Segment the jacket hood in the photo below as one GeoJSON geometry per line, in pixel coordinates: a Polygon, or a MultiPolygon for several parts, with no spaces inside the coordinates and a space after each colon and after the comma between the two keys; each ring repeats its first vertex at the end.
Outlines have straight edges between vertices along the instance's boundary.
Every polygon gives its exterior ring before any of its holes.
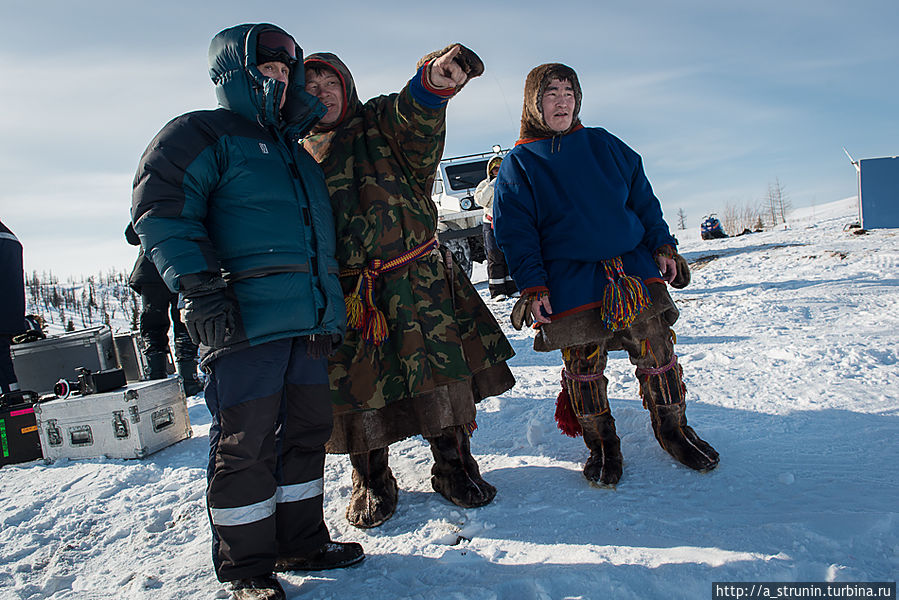
{"type": "Polygon", "coordinates": [[[358,97],[354,80],[348,68],[335,54],[327,52],[310,54],[303,62],[305,68],[324,68],[329,69],[337,75],[343,87],[344,104],[341,115],[332,123],[326,125],[320,123],[315,127],[314,132],[319,133],[330,131],[356,114],[362,105],[358,97]]]}
{"type": "Polygon", "coordinates": [[[208,55],[210,76],[215,86],[218,103],[222,107],[264,125],[283,126],[290,130],[291,137],[302,137],[326,112],[325,107],[314,97],[305,91],[305,71],[298,66],[302,61],[302,49],[296,44],[298,64],[291,67],[287,85],[287,92],[284,106],[279,108],[283,83],[263,75],[258,69],[257,42],[260,32],[272,30],[287,34],[282,29],[270,23],[237,25],[219,32],[211,42],[208,55]]]}
{"type": "Polygon", "coordinates": [[[521,122],[520,139],[543,138],[567,134],[580,125],[579,114],[582,97],[582,91],[575,71],[566,65],[558,63],[547,63],[536,67],[529,72],[525,83],[523,108],[521,122]],[[566,80],[570,82],[575,94],[575,106],[570,127],[565,132],[558,132],[553,130],[547,125],[542,112],[542,98],[547,85],[552,79],[566,80]]]}
{"type": "Polygon", "coordinates": [[[494,166],[499,166],[502,162],[503,158],[497,155],[490,158],[487,164],[486,168],[486,172],[488,180],[492,178],[490,175],[491,171],[494,166]]]}

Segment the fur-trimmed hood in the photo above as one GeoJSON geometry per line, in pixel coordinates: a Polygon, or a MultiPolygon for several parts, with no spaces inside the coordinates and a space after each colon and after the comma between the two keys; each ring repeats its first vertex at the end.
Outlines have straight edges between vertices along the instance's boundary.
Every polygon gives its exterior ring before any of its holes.
{"type": "Polygon", "coordinates": [[[334,129],[357,113],[362,105],[358,97],[354,80],[347,66],[335,54],[328,52],[320,52],[309,55],[304,61],[304,68],[309,69],[328,69],[334,72],[341,81],[344,101],[341,114],[334,122],[327,125],[319,122],[312,132],[317,133],[323,133],[334,129]]]}
{"type": "Polygon", "coordinates": [[[530,71],[526,79],[524,90],[524,98],[520,134],[521,140],[559,136],[570,132],[580,125],[579,114],[581,106],[582,92],[576,73],[572,68],[560,63],[548,63],[537,66],[530,71]],[[564,132],[553,131],[547,124],[542,113],[542,99],[546,86],[553,79],[566,80],[570,82],[575,94],[575,106],[571,126],[564,132]]]}
{"type": "Polygon", "coordinates": [[[491,169],[495,166],[500,166],[504,157],[497,155],[492,157],[491,157],[487,164],[486,168],[486,172],[488,180],[491,179],[490,172],[491,174],[491,169]]]}

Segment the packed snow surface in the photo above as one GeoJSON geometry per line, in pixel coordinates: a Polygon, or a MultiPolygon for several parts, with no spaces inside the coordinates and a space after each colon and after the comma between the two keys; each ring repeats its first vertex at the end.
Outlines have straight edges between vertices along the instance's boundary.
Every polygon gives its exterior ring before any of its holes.
{"type": "MultiPolygon", "coordinates": [[[[692,265],[692,285],[671,292],[680,309],[676,348],[686,377],[689,423],[722,454],[718,469],[701,475],[675,463],[655,442],[627,355],[613,352],[606,373],[625,460],[623,477],[616,490],[590,487],[580,472],[588,453],[582,440],[562,436],[552,420],[562,364],[559,353],[534,353],[531,333],[514,331],[507,321],[514,300],[488,302],[515,347],[515,389],[481,403],[472,446],[485,478],[500,490],[493,504],[479,509],[459,509],[430,489],[430,449],[420,437],[392,445],[389,458],[400,487],[398,511],[384,526],[363,532],[348,525],[343,515],[352,490],[347,457],[327,457],[325,507],[332,538],[363,543],[368,558],[356,567],[310,575],[287,574],[281,578],[291,599],[690,599],[712,597],[712,581],[896,581],[899,556],[899,231],[886,229],[856,235],[844,226],[856,220],[855,198],[796,211],[785,229],[703,242],[697,232],[678,231],[681,252],[692,265]]],[[[210,418],[200,396],[188,400],[194,436],[142,460],[37,461],[0,469],[0,599],[192,600],[228,597],[212,573],[204,484],[210,418]]],[[[487,300],[482,264],[473,278],[487,300]]]]}

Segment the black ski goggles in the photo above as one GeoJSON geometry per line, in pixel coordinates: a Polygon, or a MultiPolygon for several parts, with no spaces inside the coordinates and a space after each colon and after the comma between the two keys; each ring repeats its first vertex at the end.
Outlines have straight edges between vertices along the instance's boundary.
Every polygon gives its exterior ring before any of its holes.
{"type": "Polygon", "coordinates": [[[279,31],[269,30],[259,33],[257,40],[257,53],[273,57],[281,57],[289,59],[290,64],[297,61],[296,50],[296,42],[290,35],[279,31]]]}

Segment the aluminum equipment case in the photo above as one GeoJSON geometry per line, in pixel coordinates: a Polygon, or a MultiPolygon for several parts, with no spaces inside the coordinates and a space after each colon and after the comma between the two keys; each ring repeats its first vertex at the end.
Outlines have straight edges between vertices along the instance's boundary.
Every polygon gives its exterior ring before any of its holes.
{"type": "Polygon", "coordinates": [[[0,466],[25,462],[42,458],[42,451],[32,403],[21,403],[0,408],[0,466]]]}
{"type": "Polygon", "coordinates": [[[44,458],[50,460],[61,458],[143,458],[192,435],[181,379],[175,376],[165,379],[131,383],[120,389],[110,392],[53,400],[35,405],[34,409],[44,458]]]}
{"type": "Polygon", "coordinates": [[[111,328],[105,325],[62,334],[33,342],[11,345],[11,354],[15,371],[21,389],[32,390],[40,394],[52,394],[55,383],[61,379],[73,380],[76,376],[75,369],[82,366],[93,372],[115,368],[118,366],[111,328]]]}

